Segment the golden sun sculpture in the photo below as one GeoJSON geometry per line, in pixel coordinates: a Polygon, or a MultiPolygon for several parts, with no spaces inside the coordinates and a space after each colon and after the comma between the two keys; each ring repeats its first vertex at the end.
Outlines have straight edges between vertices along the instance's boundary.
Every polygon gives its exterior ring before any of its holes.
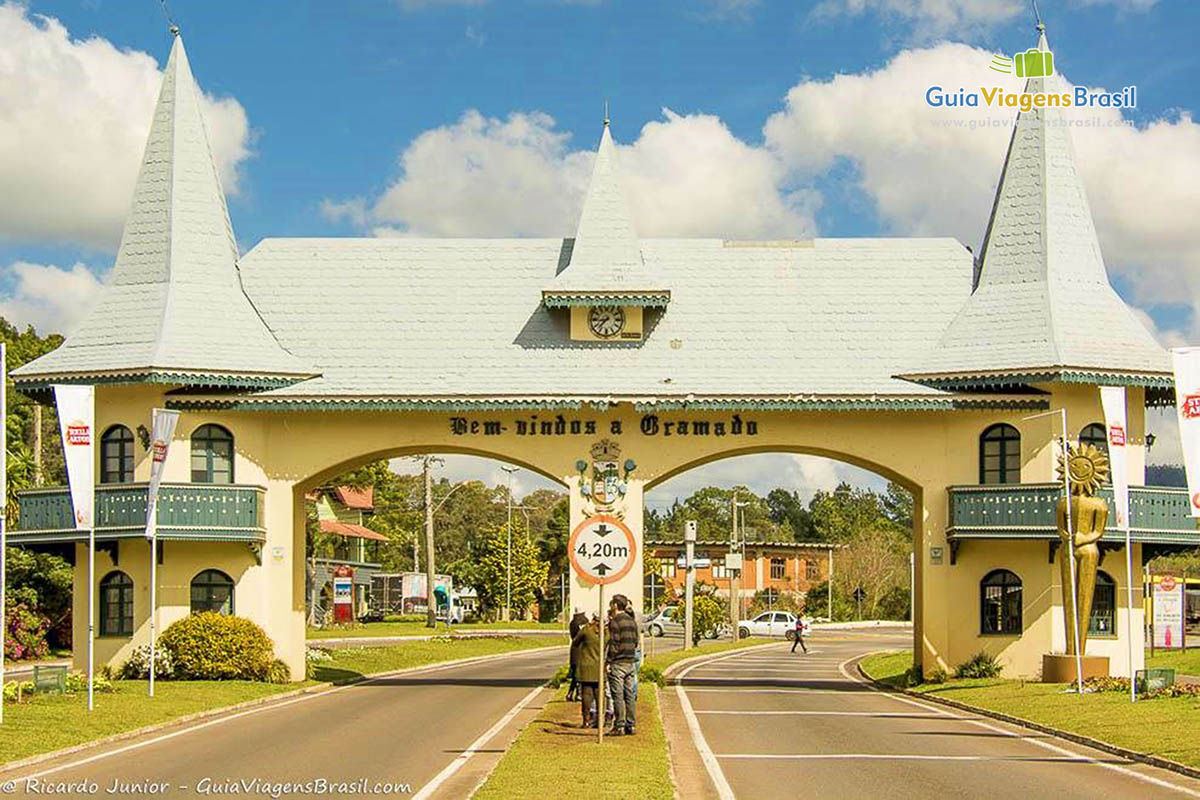
{"type": "Polygon", "coordinates": [[[1082,444],[1075,448],[1069,448],[1069,453],[1060,453],[1058,460],[1057,473],[1061,481],[1068,464],[1072,494],[1090,496],[1095,496],[1103,484],[1107,481],[1109,472],[1109,462],[1106,454],[1091,444],[1082,444]]]}

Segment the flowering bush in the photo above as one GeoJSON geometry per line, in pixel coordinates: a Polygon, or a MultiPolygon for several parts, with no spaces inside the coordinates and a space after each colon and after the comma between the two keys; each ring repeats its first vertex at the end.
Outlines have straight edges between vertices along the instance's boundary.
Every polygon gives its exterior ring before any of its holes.
{"type": "MultiPolygon", "coordinates": [[[[121,677],[125,679],[148,679],[149,673],[150,648],[148,643],[136,647],[132,650],[129,660],[124,664],[120,672],[121,677]]],[[[155,677],[169,679],[174,676],[174,662],[170,651],[160,645],[155,650],[155,677]]]]}
{"type": "Polygon", "coordinates": [[[41,659],[49,655],[49,646],[45,637],[50,624],[43,615],[31,610],[23,603],[8,607],[6,615],[6,634],[4,645],[6,659],[15,661],[41,659]]]}
{"type": "Polygon", "coordinates": [[[273,644],[261,627],[248,619],[211,612],[201,612],[174,622],[164,631],[161,641],[163,648],[171,653],[175,676],[181,679],[218,680],[240,679],[261,681],[267,679],[273,657],[273,644]]]}
{"type": "Polygon", "coordinates": [[[332,661],[333,657],[328,651],[318,648],[307,647],[306,650],[306,660],[308,663],[332,661]]]}
{"type": "MultiPolygon", "coordinates": [[[[65,677],[64,686],[65,692],[70,694],[87,692],[87,673],[70,673],[65,677]]],[[[94,676],[92,689],[96,692],[114,692],[115,688],[109,678],[103,673],[98,671],[94,676]]]]}

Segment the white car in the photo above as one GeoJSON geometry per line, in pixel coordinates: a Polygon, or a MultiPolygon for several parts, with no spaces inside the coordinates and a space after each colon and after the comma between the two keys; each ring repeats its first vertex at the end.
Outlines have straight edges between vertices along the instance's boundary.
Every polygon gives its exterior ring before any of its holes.
{"type": "Polygon", "coordinates": [[[739,638],[747,638],[751,636],[778,637],[784,637],[789,639],[793,638],[797,617],[789,612],[769,611],[762,613],[750,620],[739,622],[738,629],[739,638]]]}

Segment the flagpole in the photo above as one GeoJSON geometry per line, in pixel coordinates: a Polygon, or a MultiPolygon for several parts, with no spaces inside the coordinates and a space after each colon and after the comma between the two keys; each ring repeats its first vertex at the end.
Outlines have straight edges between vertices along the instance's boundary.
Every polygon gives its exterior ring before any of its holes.
{"type": "Polygon", "coordinates": [[[1130,521],[1127,517],[1124,528],[1127,574],[1127,586],[1128,610],[1126,623],[1127,633],[1127,643],[1130,677],[1131,702],[1137,702],[1136,694],[1134,660],[1133,631],[1133,615],[1134,617],[1132,570],[1132,555],[1130,521]]]}
{"type": "MultiPolygon", "coordinates": [[[[0,494],[3,498],[3,506],[0,510],[0,690],[4,684],[4,648],[7,629],[7,611],[5,597],[7,590],[6,555],[7,541],[7,448],[7,347],[5,343],[0,343],[0,414],[4,424],[0,425],[0,494]]],[[[0,696],[0,723],[3,723],[3,698],[0,696]]]]}
{"type": "MultiPolygon", "coordinates": [[[[157,529],[156,518],[151,521],[150,558],[150,615],[149,619],[150,633],[149,660],[149,696],[153,698],[155,685],[156,623],[157,608],[156,603],[157,571],[157,529]]],[[[155,512],[155,504],[152,498],[150,511],[153,516],[155,512]]]]}
{"type": "Polygon", "coordinates": [[[88,687],[88,710],[92,711],[94,707],[94,625],[95,612],[94,603],[95,583],[94,579],[95,561],[95,519],[93,519],[89,528],[88,577],[88,632],[87,655],[88,687]]]}

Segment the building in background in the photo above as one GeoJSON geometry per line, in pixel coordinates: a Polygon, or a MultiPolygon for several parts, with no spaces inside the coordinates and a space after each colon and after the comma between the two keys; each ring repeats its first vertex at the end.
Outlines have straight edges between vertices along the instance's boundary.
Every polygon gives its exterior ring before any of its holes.
{"type": "Polygon", "coordinates": [[[340,566],[349,566],[354,572],[353,577],[355,617],[367,614],[372,576],[380,571],[379,550],[381,544],[390,541],[386,536],[370,529],[366,524],[374,512],[373,489],[360,490],[342,486],[319,489],[307,497],[315,505],[321,537],[317,540],[320,551],[317,555],[315,580],[322,587],[320,595],[322,603],[327,609],[331,607],[333,571],[340,566]]]}
{"type": "MultiPolygon", "coordinates": [[[[805,596],[811,587],[828,580],[829,555],[838,545],[818,542],[745,542],[743,549],[743,564],[739,579],[738,596],[745,601],[751,601],[759,591],[768,590],[805,596]]],[[[730,546],[722,542],[697,542],[695,551],[697,562],[695,577],[697,581],[716,585],[718,596],[731,597],[732,571],[725,565],[730,546]]],[[[650,540],[645,545],[651,557],[658,563],[658,578],[677,595],[683,592],[686,573],[683,541],[650,540]]]]}

